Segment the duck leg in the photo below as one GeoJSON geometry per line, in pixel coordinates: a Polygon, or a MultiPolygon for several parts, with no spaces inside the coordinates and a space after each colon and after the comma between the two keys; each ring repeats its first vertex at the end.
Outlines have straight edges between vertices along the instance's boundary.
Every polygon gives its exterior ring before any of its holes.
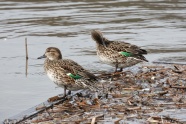
{"type": "Polygon", "coordinates": [[[115,68],[115,72],[117,72],[118,64],[116,62],[115,68]]]}
{"type": "Polygon", "coordinates": [[[65,98],[66,94],[66,89],[67,89],[65,85],[64,87],[64,95],[63,95],[65,98]]]}
{"type": "Polygon", "coordinates": [[[57,95],[57,96],[52,97],[48,99],[48,102],[53,102],[64,98],[68,95],[69,95],[71,91],[69,90],[68,94],[66,94],[67,87],[65,85],[64,87],[64,93],[62,97],[57,95]]]}
{"type": "Polygon", "coordinates": [[[67,88],[68,87],[64,86],[64,93],[63,97],[66,97],[67,95],[71,95],[71,90],[68,90],[68,92],[66,94],[67,88]]]}
{"type": "Polygon", "coordinates": [[[62,99],[66,97],[66,89],[67,89],[65,85],[64,87],[64,93],[62,97],[57,95],[58,96],[50,97],[48,100],[48,102],[52,102],[62,99]]]}
{"type": "Polygon", "coordinates": [[[71,95],[71,90],[68,90],[68,91],[67,95],[71,95]]]}
{"type": "Polygon", "coordinates": [[[119,72],[122,72],[123,70],[123,68],[120,68],[119,72]]]}

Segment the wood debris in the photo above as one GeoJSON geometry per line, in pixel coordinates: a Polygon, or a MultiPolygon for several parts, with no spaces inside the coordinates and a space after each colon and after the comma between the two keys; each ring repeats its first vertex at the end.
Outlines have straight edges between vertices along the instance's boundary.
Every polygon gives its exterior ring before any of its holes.
{"type": "MultiPolygon", "coordinates": [[[[68,124],[66,123],[75,124],[94,124],[113,123],[117,124],[122,123],[144,123],[144,124],[148,123],[159,124],[159,123],[166,124],[181,124],[186,123],[186,119],[182,118],[174,118],[177,116],[167,116],[165,111],[174,109],[175,110],[186,109],[186,65],[150,65],[146,66],[144,65],[132,71],[126,71],[119,73],[103,73],[98,76],[104,81],[103,85],[108,94],[99,98],[93,98],[94,93],[90,93],[90,97],[80,96],[76,95],[57,105],[53,105],[53,107],[47,108],[42,112],[23,121],[18,122],[24,124],[30,123],[33,124],[57,124],[55,123],[64,124],[68,124]]],[[[45,108],[42,105],[41,108],[45,108]]]]}

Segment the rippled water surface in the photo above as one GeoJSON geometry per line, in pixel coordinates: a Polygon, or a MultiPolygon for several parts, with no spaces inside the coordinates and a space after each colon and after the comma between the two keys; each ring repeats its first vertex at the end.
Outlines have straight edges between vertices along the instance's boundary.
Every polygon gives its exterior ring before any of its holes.
{"type": "Polygon", "coordinates": [[[36,58],[44,54],[45,49],[50,46],[61,48],[64,58],[69,58],[76,61],[86,68],[92,71],[103,70],[107,70],[112,71],[112,67],[100,63],[95,52],[95,44],[90,35],[90,31],[93,29],[100,29],[108,39],[126,41],[140,46],[145,49],[147,49],[149,53],[146,57],[150,62],[156,61],[180,63],[185,64],[186,60],[186,0],[106,0],[86,0],[80,1],[76,0],[66,1],[51,0],[53,1],[41,0],[1,0],[0,5],[0,70],[0,120],[3,120],[46,100],[48,98],[62,92],[63,90],[55,86],[47,77],[44,73],[42,66],[44,60],[37,60],[36,58]],[[25,76],[25,37],[28,41],[28,53],[29,57],[28,66],[28,77],[25,76]]]}

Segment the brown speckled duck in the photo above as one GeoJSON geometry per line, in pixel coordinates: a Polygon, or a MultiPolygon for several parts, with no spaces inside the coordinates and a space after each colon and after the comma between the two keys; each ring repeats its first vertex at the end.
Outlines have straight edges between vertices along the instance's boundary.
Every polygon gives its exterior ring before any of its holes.
{"type": "Polygon", "coordinates": [[[95,39],[96,43],[97,49],[97,54],[101,61],[105,63],[115,67],[115,73],[117,70],[117,68],[120,68],[119,72],[123,70],[123,68],[132,66],[136,64],[144,61],[148,62],[148,61],[143,55],[143,54],[147,54],[147,51],[135,45],[133,45],[129,43],[118,41],[111,41],[107,39],[104,37],[103,36],[101,32],[97,30],[93,30],[92,32],[91,30],[91,35],[94,41],[95,39]]]}
{"type": "Polygon", "coordinates": [[[62,55],[59,49],[54,47],[51,47],[47,48],[44,55],[37,59],[46,58],[45,62],[44,63],[44,69],[49,78],[57,85],[64,88],[64,96],[66,96],[66,89],[72,91],[80,90],[81,89],[85,89],[96,90],[95,84],[97,83],[97,77],[93,74],[84,69],[84,68],[77,63],[72,60],[68,59],[62,59],[62,55]]]}

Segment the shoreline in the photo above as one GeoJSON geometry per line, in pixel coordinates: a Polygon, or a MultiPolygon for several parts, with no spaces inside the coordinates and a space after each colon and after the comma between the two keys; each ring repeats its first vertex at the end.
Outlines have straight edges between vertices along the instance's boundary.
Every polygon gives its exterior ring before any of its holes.
{"type": "Polygon", "coordinates": [[[30,123],[35,124],[37,123],[42,124],[46,123],[50,124],[61,123],[90,123],[92,124],[97,123],[101,124],[107,122],[119,124],[117,123],[170,123],[181,124],[186,122],[186,103],[186,65],[170,64],[153,64],[145,65],[145,64],[132,71],[126,71],[115,73],[102,73],[98,75],[102,80],[102,86],[108,93],[108,98],[103,97],[99,99],[92,97],[94,93],[90,93],[90,97],[78,97],[76,94],[70,97],[56,101],[51,103],[46,101],[34,107],[23,112],[23,113],[10,118],[5,120],[3,124],[14,123],[30,123]]]}

